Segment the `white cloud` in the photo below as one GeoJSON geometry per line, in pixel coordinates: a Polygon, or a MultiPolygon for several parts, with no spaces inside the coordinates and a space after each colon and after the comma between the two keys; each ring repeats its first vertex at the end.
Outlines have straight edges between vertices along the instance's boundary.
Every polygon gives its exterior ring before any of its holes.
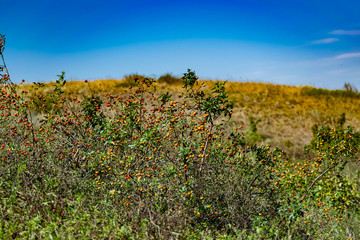
{"type": "Polygon", "coordinates": [[[339,39],[337,38],[325,38],[327,39],[323,39],[312,41],[311,40],[310,44],[327,44],[339,41],[339,39]]]}
{"type": "Polygon", "coordinates": [[[338,55],[333,58],[334,59],[344,59],[353,58],[360,57],[360,52],[353,52],[351,53],[347,53],[338,55]]]}
{"type": "Polygon", "coordinates": [[[339,35],[360,35],[360,30],[335,30],[331,32],[330,33],[330,34],[339,35]]]}

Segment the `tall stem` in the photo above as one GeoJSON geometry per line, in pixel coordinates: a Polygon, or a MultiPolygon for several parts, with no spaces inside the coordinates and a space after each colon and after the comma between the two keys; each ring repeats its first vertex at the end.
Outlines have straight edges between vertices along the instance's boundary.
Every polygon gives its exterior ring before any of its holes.
{"type": "Polygon", "coordinates": [[[5,61],[2,51],[0,51],[0,53],[3,63],[4,69],[7,75],[8,80],[10,83],[10,87],[13,92],[16,93],[14,86],[14,85],[11,80],[10,77],[5,61]]]}

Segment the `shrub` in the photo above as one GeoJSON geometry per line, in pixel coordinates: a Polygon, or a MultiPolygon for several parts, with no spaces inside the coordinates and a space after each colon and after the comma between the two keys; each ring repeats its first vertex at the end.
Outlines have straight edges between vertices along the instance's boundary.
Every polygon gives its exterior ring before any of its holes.
{"type": "Polygon", "coordinates": [[[360,95],[355,88],[348,84],[345,84],[345,90],[331,90],[306,86],[301,89],[301,94],[303,95],[317,97],[323,97],[321,96],[330,97],[344,97],[359,98],[360,96],[360,95]]]}
{"type": "Polygon", "coordinates": [[[136,81],[134,80],[140,80],[140,81],[144,79],[145,77],[145,76],[137,74],[131,74],[129,75],[125,75],[122,81],[123,82],[118,83],[117,86],[118,87],[132,87],[136,86],[136,81]]]}
{"type": "Polygon", "coordinates": [[[180,84],[181,82],[182,81],[178,78],[169,73],[166,74],[161,76],[160,76],[157,81],[160,83],[165,83],[170,85],[175,84],[180,84]]]}
{"type": "MultiPolygon", "coordinates": [[[[16,93],[17,86],[9,83],[8,75],[1,75],[0,110],[0,177],[0,192],[2,199],[0,206],[0,235],[5,238],[68,238],[82,235],[86,238],[166,238],[201,238],[208,234],[213,237],[241,237],[248,235],[254,238],[315,238],[331,229],[328,218],[346,220],[346,224],[338,226],[338,236],[343,237],[358,233],[356,227],[356,218],[350,212],[357,213],[359,204],[359,177],[351,178],[342,173],[347,163],[357,163],[360,134],[349,127],[343,128],[343,124],[336,129],[325,126],[315,132],[314,139],[308,147],[309,159],[296,161],[287,158],[283,150],[267,146],[244,146],[241,125],[231,128],[229,124],[233,105],[228,99],[225,82],[217,82],[210,90],[203,82],[199,83],[195,72],[188,69],[182,78],[184,92],[175,101],[169,93],[159,95],[156,91],[153,78],[134,77],[128,95],[120,96],[108,94],[101,98],[93,92],[82,99],[64,97],[63,87],[66,83],[64,72],[54,84],[54,92],[41,100],[50,106],[39,111],[38,103],[26,99],[26,92],[16,93]]],[[[251,119],[252,131],[256,133],[257,120],[251,119]]]]}

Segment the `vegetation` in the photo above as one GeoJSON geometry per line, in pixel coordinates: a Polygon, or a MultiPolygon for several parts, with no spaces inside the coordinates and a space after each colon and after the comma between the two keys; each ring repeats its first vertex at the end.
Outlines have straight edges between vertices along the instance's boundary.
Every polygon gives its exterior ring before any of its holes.
{"type": "MultiPolygon", "coordinates": [[[[246,111],[241,101],[229,101],[237,96],[226,90],[226,82],[201,82],[193,71],[189,70],[183,74],[181,85],[164,79],[161,84],[150,78],[138,75],[130,76],[124,81],[92,82],[66,82],[65,73],[59,74],[57,82],[48,84],[20,85],[12,84],[5,65],[1,76],[0,109],[0,175],[2,180],[0,184],[0,237],[4,239],[18,238],[29,239],[78,239],[250,239],[344,239],[359,236],[360,175],[358,170],[360,133],[350,126],[345,127],[345,113],[323,125],[314,125],[312,138],[299,157],[289,156],[285,151],[267,144],[257,127],[267,120],[249,115],[250,128],[243,133],[242,126],[233,121],[237,104],[246,111]],[[112,84],[123,90],[101,94],[100,86],[112,84]],[[169,85],[166,92],[160,86],[165,84],[169,85]],[[177,91],[180,85],[183,91],[177,91]]],[[[284,98],[300,93],[297,88],[288,87],[291,91],[284,98]]],[[[6,39],[1,36],[1,57],[6,39]]],[[[268,91],[267,95],[276,94],[268,91]]]]}
{"type": "MultiPolygon", "coordinates": [[[[245,82],[227,82],[226,87],[228,97],[234,104],[231,122],[237,125],[243,125],[245,133],[251,131],[250,116],[255,120],[262,120],[256,125],[257,133],[257,139],[263,144],[268,144],[280,147],[287,151],[290,156],[298,156],[302,155],[302,146],[309,143],[312,138],[312,128],[314,125],[321,126],[325,124],[334,125],[336,120],[341,114],[346,113],[346,123],[353,126],[360,126],[360,112],[358,108],[360,101],[354,91],[342,90],[330,90],[307,87],[295,87],[261,83],[245,82]],[[311,94],[310,91],[324,91],[318,94],[311,94]]],[[[98,96],[104,100],[104,95],[108,93],[115,95],[128,96],[130,86],[135,87],[134,77],[145,78],[145,76],[133,75],[126,76],[123,80],[98,80],[89,82],[92,90],[98,96]]],[[[46,97],[53,92],[53,83],[44,83],[43,88],[33,84],[25,84],[17,85],[20,91],[24,90],[28,92],[26,98],[35,101],[39,101],[38,96],[46,97]]],[[[178,97],[182,92],[181,81],[168,83],[160,80],[153,83],[156,88],[158,95],[169,93],[175,101],[179,101],[178,97]]],[[[89,88],[84,88],[83,82],[69,81],[62,89],[64,92],[63,96],[73,98],[82,99],[83,95],[87,96],[92,94],[89,88]]],[[[215,82],[211,81],[202,80],[210,89],[214,86],[215,82]]]]}

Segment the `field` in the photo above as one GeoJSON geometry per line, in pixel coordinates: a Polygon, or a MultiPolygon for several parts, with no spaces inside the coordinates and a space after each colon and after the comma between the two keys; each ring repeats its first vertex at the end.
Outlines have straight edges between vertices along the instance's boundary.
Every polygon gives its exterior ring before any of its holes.
{"type": "Polygon", "coordinates": [[[179,79],[168,74],[155,79],[132,74],[121,80],[109,80],[66,82],[65,73],[59,74],[57,82],[13,85],[6,73],[1,74],[0,111],[0,198],[0,238],[6,239],[358,239],[360,222],[359,119],[360,94],[348,84],[345,90],[330,90],[307,87],[296,87],[259,83],[208,81],[198,79],[194,71],[189,70],[179,79]]]}

